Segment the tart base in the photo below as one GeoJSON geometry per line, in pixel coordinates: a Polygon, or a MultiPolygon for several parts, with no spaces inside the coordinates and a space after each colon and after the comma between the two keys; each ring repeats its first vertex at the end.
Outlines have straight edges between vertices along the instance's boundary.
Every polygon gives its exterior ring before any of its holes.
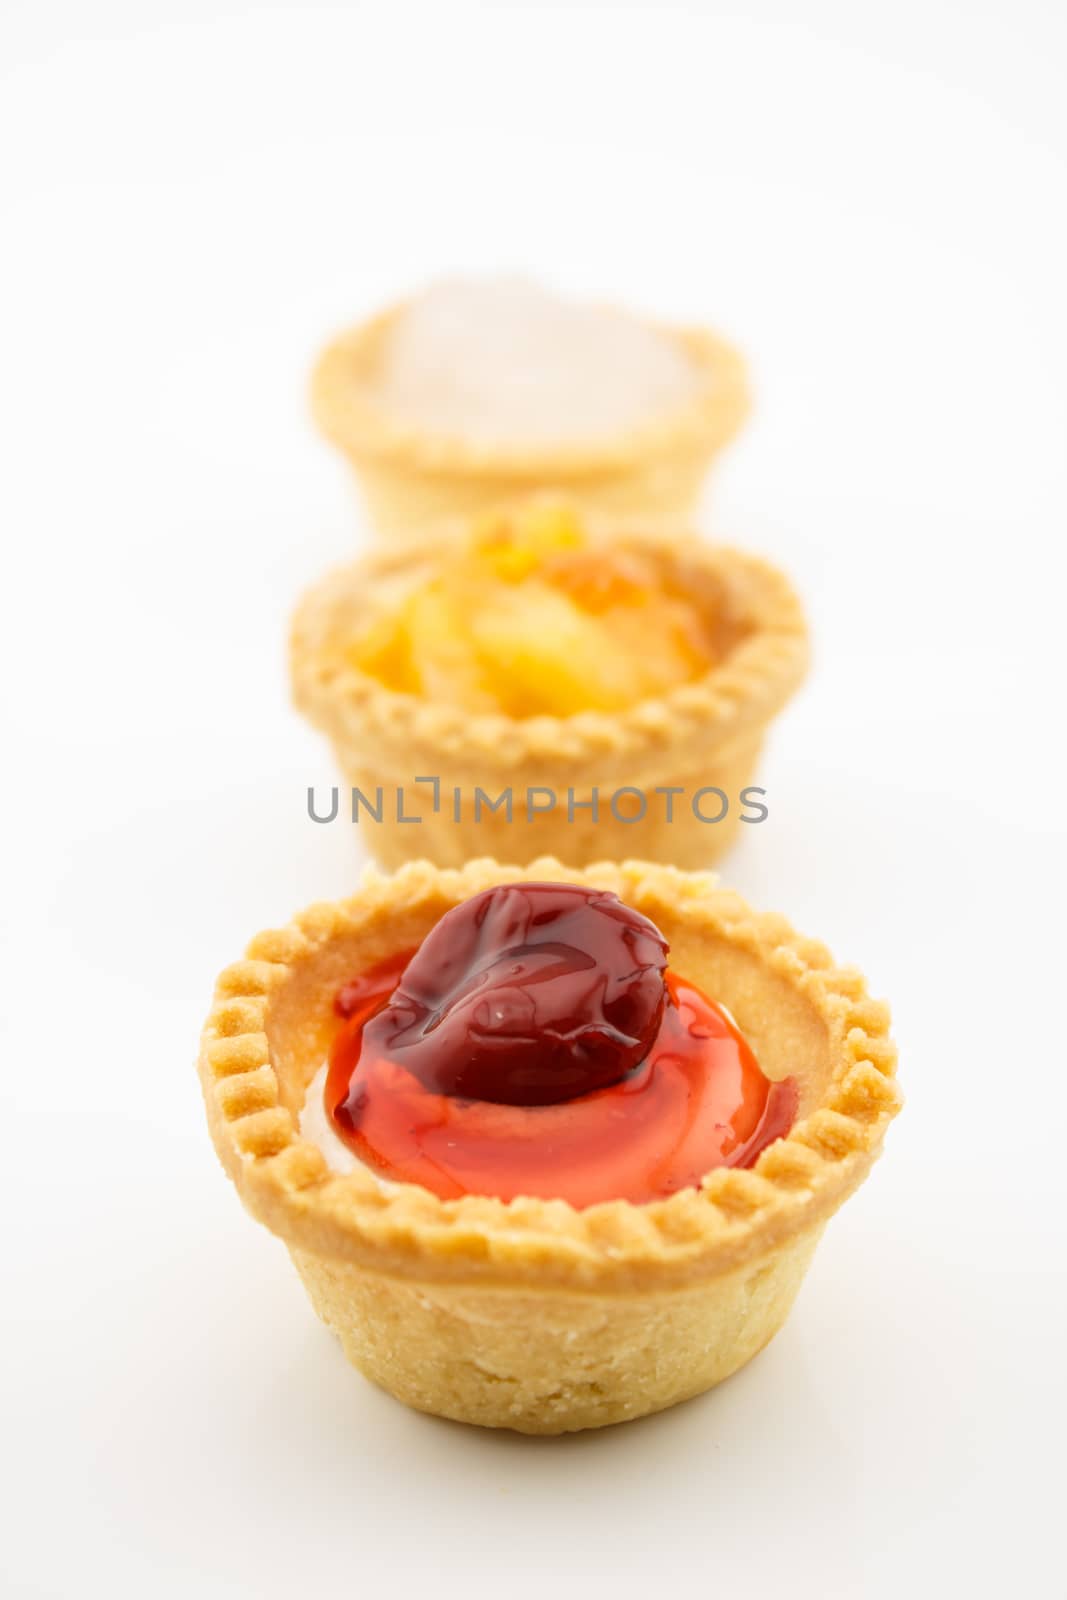
{"type": "Polygon", "coordinates": [[[262,932],[219,978],[198,1061],[209,1124],[219,1157],[250,1213],[285,1241],[317,1310],[364,1373],[410,1406],[478,1424],[547,1433],[604,1425],[646,1414],[704,1391],[749,1361],[782,1324],[825,1222],[865,1179],[900,1106],[887,1006],[871,998],[861,975],[774,913],[757,913],[710,877],[637,861],[600,864],[581,873],[545,858],[522,867],[481,860],[447,873],[417,861],[389,878],[370,870],[350,900],[312,906],[285,928],[262,932]],[[299,1134],[302,1107],[337,1030],[332,998],[353,974],[420,942],[448,910],[492,885],[522,881],[576,882],[611,891],[655,922],[669,941],[675,968],[728,1007],[770,1079],[796,1076],[800,1093],[797,1121],[748,1168],[716,1167],[696,1187],[641,1206],[616,1199],[578,1210],[561,1200],[466,1195],[448,1202],[415,1184],[382,1185],[368,1169],[334,1172],[322,1150],[299,1134]]]}
{"type": "Polygon", "coordinates": [[[612,520],[652,518],[690,523],[715,456],[731,435],[725,432],[722,440],[710,445],[681,439],[654,459],[635,458],[613,470],[577,475],[549,468],[523,474],[474,469],[463,475],[419,465],[415,459],[399,464],[361,457],[356,449],[345,450],[372,529],[383,538],[420,541],[427,527],[455,523],[465,527],[473,517],[528,499],[533,492],[561,495],[587,517],[612,520]]]}
{"type": "Polygon", "coordinates": [[[798,599],[783,574],[752,556],[692,539],[669,541],[656,534],[619,531],[611,547],[650,558],[668,589],[686,594],[731,636],[721,658],[700,677],[619,711],[585,711],[563,717],[510,718],[501,713],[478,714],[390,689],[346,660],[345,645],[376,617],[374,594],[421,580],[446,556],[445,546],[379,552],[328,575],[304,597],[294,617],[291,641],[293,703],[328,737],[346,781],[363,799],[345,800],[338,815],[357,815],[369,850],[384,866],[396,868],[417,855],[443,868],[484,857],[528,861],[547,853],[575,867],[636,857],[698,871],[715,864],[758,813],[743,806],[742,792],[753,783],[767,729],[804,677],[808,655],[806,627],[798,599]],[[722,809],[722,798],[698,791],[718,788],[729,805],[720,822],[711,820],[722,809]],[[594,792],[599,803],[596,822],[588,805],[594,792]]]}
{"type": "MultiPolygon", "coordinates": [[[[588,794],[575,793],[574,821],[568,820],[566,792],[560,787],[556,809],[526,817],[524,783],[539,785],[537,774],[522,774],[512,785],[514,800],[512,819],[486,805],[474,816],[476,786],[460,770],[449,774],[445,760],[440,759],[442,799],[438,814],[427,804],[418,812],[418,795],[406,802],[421,821],[398,822],[388,808],[393,789],[380,773],[350,764],[346,746],[337,738],[334,751],[348,783],[371,797],[381,785],[386,796],[380,823],[362,809],[358,826],[367,849],[385,868],[398,869],[416,853],[441,868],[458,868],[468,861],[487,856],[527,861],[549,854],[574,867],[637,856],[653,861],[667,861],[684,870],[701,870],[716,865],[741,835],[759,823],[742,824],[741,790],[754,784],[765,731],[764,727],[725,748],[708,750],[706,766],[694,774],[650,773],[634,781],[647,798],[646,813],[642,819],[620,820],[610,806],[614,783],[600,784],[597,822],[587,808],[588,794]],[[693,809],[692,797],[704,787],[722,789],[730,806],[720,822],[702,821],[693,809]],[[665,797],[655,793],[656,787],[681,789],[668,822],[665,797]],[[455,820],[452,792],[460,789],[459,821],[455,820]]],[[[721,808],[721,801],[709,794],[700,803],[709,817],[721,808]]],[[[617,803],[621,817],[632,800],[623,795],[617,803]]]]}
{"type": "Polygon", "coordinates": [[[290,1252],[317,1314],[338,1338],[349,1361],[366,1377],[411,1408],[465,1423],[543,1435],[601,1427],[647,1415],[700,1395],[734,1373],[763,1349],[785,1321],[823,1230],[821,1224],[791,1239],[764,1258],[696,1287],[624,1297],[403,1281],[291,1247],[290,1252]]]}

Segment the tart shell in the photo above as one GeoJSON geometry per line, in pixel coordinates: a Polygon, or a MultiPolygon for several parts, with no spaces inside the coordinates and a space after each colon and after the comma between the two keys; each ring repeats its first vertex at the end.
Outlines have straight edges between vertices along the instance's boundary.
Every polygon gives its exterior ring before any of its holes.
{"type": "Polygon", "coordinates": [[[374,381],[391,325],[405,308],[401,303],[339,336],[323,350],[310,381],[312,410],[321,432],[346,455],[357,475],[375,528],[390,536],[418,535],[429,520],[464,517],[540,490],[562,491],[588,512],[603,514],[688,516],[713,459],[739,430],[750,408],[744,360],[732,346],[705,329],[660,327],[657,331],[681,347],[703,378],[691,403],[657,424],[637,429],[610,441],[548,448],[491,445],[427,432],[392,416],[375,400],[374,381]]]}
{"type": "MultiPolygon", "coordinates": [[[[297,607],[291,631],[290,662],[294,703],[329,739],[347,784],[374,803],[380,819],[355,803],[367,846],[383,865],[393,868],[416,856],[454,867],[481,856],[524,860],[550,853],[579,866],[634,855],[697,870],[713,865],[752,822],[742,823],[741,791],[752,785],[768,725],[802,681],[808,664],[808,634],[799,601],[783,573],[751,555],[698,540],[628,532],[611,539],[612,549],[652,554],[667,582],[730,621],[740,636],[724,658],[698,679],[621,711],[517,719],[501,714],[475,714],[390,689],[344,660],[343,641],[369,622],[379,591],[433,567],[445,548],[438,543],[378,553],[328,574],[297,607]],[[527,811],[529,792],[550,790],[558,802],[552,811],[527,811]],[[634,797],[611,798],[628,786],[646,799],[643,818],[626,817],[634,797]],[[728,798],[722,821],[711,820],[723,807],[718,796],[693,802],[698,790],[715,787],[728,798]],[[512,813],[489,807],[506,790],[512,794],[512,813]],[[436,794],[418,780],[437,778],[436,794]],[[672,801],[656,790],[682,791],[672,801]]],[[[349,804],[338,796],[339,816],[351,815],[349,804]]]]}
{"type": "Polygon", "coordinates": [[[825,1222],[868,1173],[899,1104],[887,1007],[869,998],[862,977],[775,915],[758,915],[709,877],[635,861],[574,872],[547,858],[522,869],[482,860],[450,872],[416,861],[389,878],[369,869],[358,892],[343,903],[314,906],[285,929],[257,936],[243,960],[222,973],[202,1038],[199,1067],[214,1146],[249,1211],[285,1240],[317,1311],[365,1375],[411,1406],[455,1419],[532,1433],[554,1433],[615,1422],[667,1407],[727,1377],[766,1344],[785,1318],[825,1222]],[[770,1077],[796,1076],[802,1090],[797,1123],[748,1170],[716,1169],[699,1187],[643,1207],[613,1200],[579,1211],[562,1201],[470,1197],[444,1202],[416,1184],[382,1189],[368,1170],[335,1175],[319,1148],[299,1138],[299,1113],[308,1086],[330,1047],[333,993],[353,973],[418,942],[447,909],[491,885],[523,879],[580,882],[609,889],[657,922],[671,943],[673,966],[728,1005],[770,1077]]]}

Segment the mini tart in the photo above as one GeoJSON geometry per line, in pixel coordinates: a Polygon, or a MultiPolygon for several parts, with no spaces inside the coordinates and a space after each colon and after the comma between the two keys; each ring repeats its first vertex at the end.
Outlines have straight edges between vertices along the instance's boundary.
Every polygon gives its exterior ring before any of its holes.
{"type": "MultiPolygon", "coordinates": [[[[695,870],[716,863],[742,828],[741,790],[751,785],[768,725],[802,681],[808,662],[807,630],[799,601],[783,574],[764,561],[735,550],[645,533],[623,533],[609,540],[611,550],[650,554],[669,584],[719,616],[736,639],[721,660],[700,677],[621,711],[592,711],[518,719],[499,713],[476,714],[392,689],[339,658],[339,645],[371,622],[378,592],[431,571],[450,547],[439,543],[377,553],[330,573],[301,600],[292,622],[290,660],[294,703],[329,739],[347,783],[373,801],[382,789],[380,821],[359,804],[359,823],[370,851],[388,868],[419,855],[447,867],[481,856],[525,860],[548,853],[579,866],[634,854],[695,870]],[[700,820],[691,797],[709,785],[724,791],[729,807],[721,821],[700,820]],[[638,788],[647,799],[643,819],[628,818],[626,796],[612,809],[609,798],[621,787],[638,788]],[[550,789],[557,797],[556,809],[527,815],[526,794],[530,788],[550,789]],[[514,812],[474,804],[477,788],[491,801],[510,788],[514,812]],[[420,777],[438,777],[440,804],[434,812],[430,787],[414,783],[420,777]],[[405,815],[420,822],[397,821],[397,793],[402,789],[405,815]],[[670,803],[654,791],[668,786],[684,791],[670,803]],[[599,801],[596,819],[588,806],[595,790],[599,801]],[[573,791],[573,821],[568,815],[568,791],[573,791]]],[[[705,817],[714,817],[722,802],[713,798],[698,803],[705,817]]],[[[339,816],[351,816],[350,796],[339,798],[339,816]]]]}
{"type": "Polygon", "coordinates": [[[401,303],[339,336],[321,353],[311,377],[311,410],[322,433],[346,455],[356,472],[374,525],[382,534],[416,536],[433,519],[463,517],[539,490],[561,491],[587,511],[606,515],[688,517],[714,457],[737,433],[749,411],[749,390],[741,354],[711,332],[702,329],[661,327],[656,331],[677,343],[704,378],[693,400],[681,410],[611,441],[551,448],[484,445],[460,437],[428,432],[390,415],[375,395],[375,378],[391,325],[405,308],[401,303]]]}
{"type": "Polygon", "coordinates": [[[199,1067],[214,1146],[249,1211],[285,1241],[317,1312],[336,1333],[349,1359],[373,1381],[416,1409],[483,1425],[547,1434],[613,1423],[669,1406],[719,1383],[761,1350],[784,1321],[826,1221],[867,1175],[899,1104],[887,1007],[869,998],[860,973],[836,965],[823,945],[797,935],[780,915],[759,915],[709,877],[633,861],[574,872],[547,858],[522,869],[483,860],[449,872],[415,861],[390,878],[370,870],[351,900],[312,907],[285,929],[261,934],[220,978],[202,1039],[199,1067]],[[643,1206],[615,1200],[578,1211],[560,1200],[440,1199],[416,1184],[381,1185],[367,1169],[334,1175],[320,1149],[298,1137],[299,1110],[337,1027],[331,999],[352,975],[419,941],[447,910],[489,886],[523,879],[583,883],[611,890],[655,922],[670,942],[673,967],[729,1008],[770,1078],[795,1077],[801,1090],[797,1121],[749,1170],[717,1168],[695,1189],[643,1206]]]}

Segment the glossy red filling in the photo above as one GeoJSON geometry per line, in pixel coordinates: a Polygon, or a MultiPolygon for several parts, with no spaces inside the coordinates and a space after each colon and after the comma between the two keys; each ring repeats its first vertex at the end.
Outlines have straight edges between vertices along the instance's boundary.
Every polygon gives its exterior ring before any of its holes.
{"type": "Polygon", "coordinates": [[[749,1166],[769,1143],[789,1130],[798,1107],[795,1083],[768,1081],[743,1036],[720,1007],[665,966],[666,945],[655,926],[610,895],[569,885],[521,884],[490,891],[448,912],[418,949],[391,958],[342,987],[334,1005],[343,1020],[331,1052],[324,1106],[340,1138],[371,1169],[393,1180],[419,1183],[446,1200],[468,1194],[561,1198],[581,1207],[616,1198],[641,1204],[693,1186],[715,1166],[749,1166]]]}

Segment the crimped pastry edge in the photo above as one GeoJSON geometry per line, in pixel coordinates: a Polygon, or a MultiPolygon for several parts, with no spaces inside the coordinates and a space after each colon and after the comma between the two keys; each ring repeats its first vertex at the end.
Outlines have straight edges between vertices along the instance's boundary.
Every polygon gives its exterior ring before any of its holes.
{"type": "Polygon", "coordinates": [[[338,662],[328,649],[331,615],[338,601],[349,593],[355,603],[360,591],[405,568],[447,558],[450,545],[437,539],[372,554],[329,571],[297,604],[290,632],[290,669],[294,704],[358,766],[371,748],[377,768],[390,750],[404,757],[394,763],[394,776],[410,780],[427,761],[438,759],[449,772],[460,763],[480,780],[527,771],[532,783],[610,761],[624,761],[637,776],[646,761],[659,768],[666,752],[668,767],[686,747],[697,746],[697,764],[704,764],[708,753],[753,726],[766,724],[782,707],[804,678],[809,658],[808,634],[801,604],[787,577],[769,562],[741,550],[650,529],[640,533],[628,529],[609,542],[612,548],[650,553],[675,567],[674,576],[697,567],[749,606],[753,632],[699,678],[614,712],[587,710],[566,717],[541,715],[519,720],[501,713],[476,714],[389,688],[352,665],[338,662]]]}
{"type": "Polygon", "coordinates": [[[314,364],[310,386],[311,411],[323,435],[352,457],[446,477],[558,483],[633,471],[651,460],[681,451],[715,451],[736,435],[749,412],[750,400],[744,360],[736,348],[708,329],[662,325],[634,316],[680,347],[706,378],[689,403],[658,422],[626,431],[614,439],[535,447],[482,443],[456,435],[435,434],[395,416],[375,399],[371,374],[384,336],[409,302],[401,300],[328,342],[314,364]]]}
{"type": "Polygon", "coordinates": [[[755,913],[737,894],[717,887],[714,877],[638,861],[571,869],[544,857],[523,868],[486,859],[447,871],[418,860],[387,876],[370,867],[350,900],[311,906],[285,928],[257,935],[241,961],[222,972],[201,1040],[199,1070],[216,1151],[250,1212],[294,1247],[402,1277],[629,1293],[696,1282],[736,1269],[829,1217],[865,1177],[900,1106],[887,1006],[870,998],[860,972],[835,965],[825,946],[800,935],[780,915],[755,913]],[[299,1137],[296,1119],[281,1102],[269,1039],[272,995],[332,938],[368,931],[401,908],[449,907],[496,883],[543,878],[605,887],[648,914],[666,905],[674,919],[747,951],[802,994],[824,1023],[834,1056],[821,1100],[749,1169],[716,1169],[699,1187],[644,1206],[614,1200],[579,1211],[563,1201],[528,1198],[506,1202],[476,1195],[444,1202],[418,1185],[400,1185],[385,1195],[369,1173],[331,1174],[320,1149],[299,1137]]]}

